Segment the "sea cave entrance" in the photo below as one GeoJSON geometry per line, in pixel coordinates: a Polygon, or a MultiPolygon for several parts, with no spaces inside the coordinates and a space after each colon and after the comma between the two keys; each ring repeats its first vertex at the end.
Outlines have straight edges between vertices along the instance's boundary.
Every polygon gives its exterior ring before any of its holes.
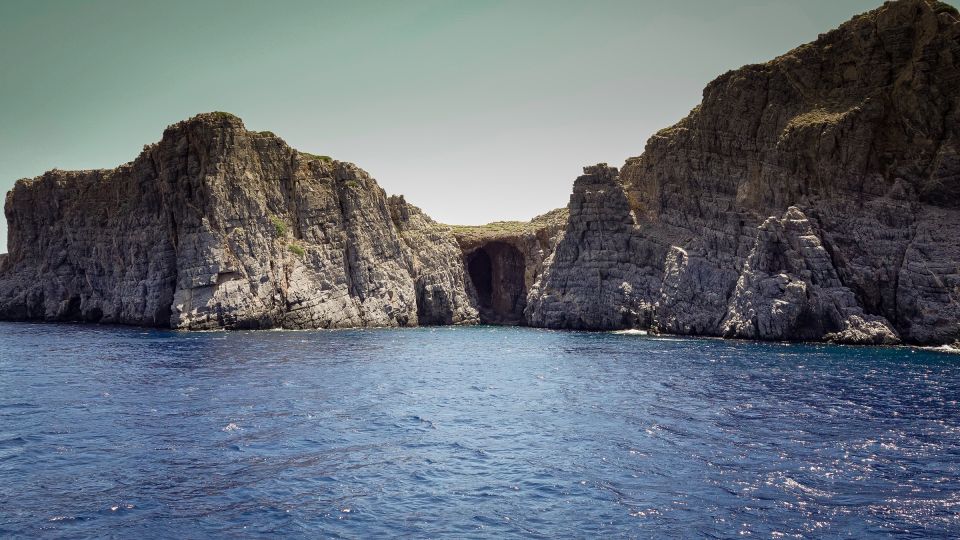
{"type": "Polygon", "coordinates": [[[467,273],[475,291],[482,324],[518,325],[523,323],[523,312],[526,303],[525,268],[525,260],[523,254],[516,248],[504,242],[489,242],[466,254],[467,273]]]}

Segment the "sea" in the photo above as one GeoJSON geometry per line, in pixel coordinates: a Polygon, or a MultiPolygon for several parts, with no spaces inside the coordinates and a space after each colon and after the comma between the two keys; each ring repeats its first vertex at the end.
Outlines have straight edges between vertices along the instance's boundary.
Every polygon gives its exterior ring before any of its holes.
{"type": "Polygon", "coordinates": [[[625,333],[591,333],[490,326],[318,331],[183,332],[95,325],[0,323],[0,538],[385,538],[960,538],[960,354],[906,347],[879,348],[696,339],[625,333]]]}

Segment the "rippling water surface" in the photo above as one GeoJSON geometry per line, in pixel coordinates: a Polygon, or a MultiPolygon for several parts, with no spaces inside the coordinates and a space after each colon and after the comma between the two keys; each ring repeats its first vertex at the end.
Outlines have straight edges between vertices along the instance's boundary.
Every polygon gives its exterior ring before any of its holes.
{"type": "Polygon", "coordinates": [[[769,344],[482,327],[360,331],[185,333],[95,326],[0,324],[0,536],[127,537],[288,536],[623,537],[759,537],[890,536],[957,537],[960,531],[960,356],[915,350],[769,344]]]}

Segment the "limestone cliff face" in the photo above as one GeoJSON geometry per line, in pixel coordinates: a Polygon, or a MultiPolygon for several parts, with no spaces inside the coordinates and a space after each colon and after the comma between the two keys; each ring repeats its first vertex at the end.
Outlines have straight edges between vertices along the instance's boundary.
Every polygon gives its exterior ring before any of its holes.
{"type": "Polygon", "coordinates": [[[160,142],[146,148],[135,161],[112,170],[72,172],[52,171],[36,179],[19,181],[7,197],[5,210],[9,225],[9,253],[0,268],[0,319],[77,320],[163,326],[188,329],[285,327],[308,328],[471,323],[478,319],[466,291],[460,253],[449,229],[433,222],[401,198],[388,199],[373,179],[355,165],[295,151],[271,133],[248,132],[237,117],[223,113],[204,114],[168,128],[160,142]]]}
{"type": "Polygon", "coordinates": [[[955,9],[933,0],[892,1],[772,61],[729,72],[706,86],[701,104],[677,124],[651,137],[642,156],[629,159],[620,171],[602,164],[586,168],[576,183],[568,206],[525,223],[504,222],[478,227],[450,227],[436,223],[400,197],[388,197],[365,172],[351,164],[295,151],[271,133],[247,131],[236,117],[221,113],[204,114],[172,126],[134,161],[113,170],[50,173],[17,183],[6,199],[10,254],[0,257],[0,319],[81,320],[186,328],[312,328],[487,323],[598,330],[637,327],[668,333],[782,340],[827,340],[854,344],[948,343],[960,340],[960,20],[955,9]]]}
{"type": "Polygon", "coordinates": [[[570,221],[540,284],[533,289],[526,317],[531,324],[553,327],[602,328],[637,326],[675,333],[770,339],[827,339],[857,343],[946,343],[960,338],[960,40],[957,11],[933,0],[892,1],[766,64],[747,66],[719,77],[705,88],[702,103],[679,123],[652,136],[642,157],[629,159],[618,176],[592,168],[576,183],[570,205],[570,221]]]}
{"type": "Polygon", "coordinates": [[[524,315],[530,291],[540,280],[548,257],[552,253],[568,219],[567,209],[556,209],[533,219],[529,222],[497,222],[479,226],[457,226],[453,228],[456,239],[463,253],[464,265],[467,271],[467,291],[479,309],[481,322],[500,324],[521,324],[525,322],[524,315]]]}
{"type": "Polygon", "coordinates": [[[576,180],[568,208],[569,214],[568,224],[554,251],[546,261],[543,276],[532,289],[525,314],[530,325],[577,329],[609,329],[648,325],[650,310],[649,299],[660,276],[652,276],[636,262],[647,256],[644,243],[636,241],[641,237],[627,199],[618,179],[616,169],[601,164],[583,169],[585,174],[576,180]]]}
{"type": "Polygon", "coordinates": [[[420,325],[448,325],[480,322],[474,300],[467,292],[468,284],[461,258],[461,251],[449,227],[435,222],[418,208],[407,203],[402,196],[391,196],[388,201],[392,220],[407,249],[408,260],[417,300],[417,318],[420,325]]]}

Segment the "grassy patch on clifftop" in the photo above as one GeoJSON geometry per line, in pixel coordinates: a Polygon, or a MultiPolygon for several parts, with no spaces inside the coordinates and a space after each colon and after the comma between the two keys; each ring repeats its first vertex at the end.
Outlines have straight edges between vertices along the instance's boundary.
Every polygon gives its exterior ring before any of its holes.
{"type": "Polygon", "coordinates": [[[330,156],[313,154],[312,153],[299,151],[299,154],[309,160],[316,160],[323,161],[329,163],[333,161],[333,160],[330,156]]]}
{"type": "Polygon", "coordinates": [[[957,9],[950,5],[939,1],[934,3],[934,11],[939,14],[940,13],[948,13],[956,16],[960,14],[957,9]]]}
{"type": "Polygon", "coordinates": [[[466,238],[472,238],[481,239],[491,237],[516,236],[521,236],[533,230],[530,222],[512,221],[499,221],[481,225],[452,225],[451,228],[455,235],[466,238]]]}
{"type": "Polygon", "coordinates": [[[842,120],[844,116],[853,110],[833,110],[823,107],[818,107],[797,115],[790,119],[785,129],[797,128],[812,125],[837,124],[842,120]]]}
{"type": "Polygon", "coordinates": [[[559,229],[565,227],[569,211],[565,208],[559,208],[536,217],[529,221],[502,221],[494,222],[483,225],[450,225],[451,229],[455,236],[462,242],[481,242],[513,237],[520,237],[528,235],[536,235],[538,231],[550,228],[559,229]]]}

